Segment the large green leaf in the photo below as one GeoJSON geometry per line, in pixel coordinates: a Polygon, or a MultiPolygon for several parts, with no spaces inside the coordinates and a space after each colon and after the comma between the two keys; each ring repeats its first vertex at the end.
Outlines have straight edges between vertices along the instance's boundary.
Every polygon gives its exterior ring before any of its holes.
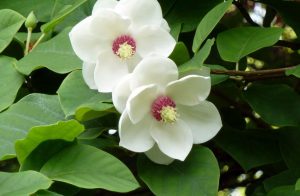
{"type": "Polygon", "coordinates": [[[24,79],[21,74],[20,74],[15,70],[14,65],[17,61],[15,59],[3,56],[0,56],[0,107],[0,111],[1,111],[11,105],[14,101],[16,96],[19,89],[23,83],[24,79]]]}
{"type": "Polygon", "coordinates": [[[295,188],[296,190],[300,190],[300,179],[298,179],[296,183],[295,188]]]}
{"type": "Polygon", "coordinates": [[[194,55],[192,59],[191,59],[185,63],[179,66],[179,71],[181,76],[183,76],[191,74],[196,74],[205,75],[209,74],[209,70],[205,67],[203,65],[205,60],[206,60],[210,53],[212,47],[214,43],[214,39],[208,39],[202,48],[194,55]]]}
{"type": "Polygon", "coordinates": [[[59,104],[58,97],[53,95],[34,94],[30,94],[15,104],[11,106],[8,110],[0,114],[0,139],[1,143],[0,148],[0,159],[4,159],[16,156],[15,155],[14,142],[19,139],[25,138],[30,128],[36,126],[54,123],[65,118],[59,104]]]}
{"type": "Polygon", "coordinates": [[[55,155],[42,167],[41,172],[47,176],[51,179],[68,183],[80,187],[90,189],[98,188],[102,188],[108,190],[118,192],[126,192],[131,191],[139,187],[139,185],[130,171],[123,163],[116,158],[109,154],[94,147],[89,146],[85,145],[74,145],[67,148],[55,155]]]}
{"type": "Polygon", "coordinates": [[[220,54],[223,60],[233,62],[238,62],[240,59],[257,50],[269,46],[271,46],[277,42],[283,30],[279,28],[271,28],[249,27],[238,27],[236,28],[230,29],[226,31],[219,34],[217,38],[217,47],[220,54]]]}
{"type": "Polygon", "coordinates": [[[73,5],[71,5],[60,11],[52,20],[45,24],[41,26],[41,31],[44,33],[49,33],[51,31],[61,22],[70,14],[84,3],[88,0],[78,0],[74,2],[73,1],[73,5]]]}
{"type": "Polygon", "coordinates": [[[45,189],[49,188],[52,183],[52,181],[45,176],[40,173],[33,171],[26,171],[22,172],[12,173],[0,172],[0,195],[3,196],[21,196],[30,195],[41,189],[45,189]]]}
{"type": "Polygon", "coordinates": [[[286,164],[289,168],[293,168],[297,169],[297,167],[300,171],[300,156],[295,156],[300,154],[300,128],[298,127],[284,127],[286,128],[279,129],[279,135],[280,133],[279,141],[282,157],[283,157],[286,164]]]}
{"type": "Polygon", "coordinates": [[[223,0],[203,0],[200,2],[197,0],[177,0],[171,9],[166,16],[166,17],[168,21],[171,25],[181,23],[179,24],[183,24],[182,32],[186,32],[194,30],[195,30],[198,24],[205,14],[219,3],[223,2],[223,0]]]}
{"type": "Polygon", "coordinates": [[[64,121],[56,123],[57,124],[49,125],[39,126],[31,128],[31,129],[25,139],[20,140],[15,143],[15,148],[18,160],[22,164],[23,162],[32,151],[40,144],[45,141],[50,140],[54,140],[58,139],[68,141],[73,141],[78,135],[84,131],[84,127],[81,124],[74,120],[69,120],[71,121],[64,121]]]}
{"type": "Polygon", "coordinates": [[[22,25],[25,20],[25,19],[23,16],[16,12],[12,10],[6,9],[2,9],[4,10],[0,10],[0,16],[1,20],[0,25],[0,52],[1,52],[9,45],[12,40],[14,36],[18,31],[22,25]]]}
{"type": "Polygon", "coordinates": [[[254,111],[258,113],[264,120],[272,125],[279,126],[295,126],[300,125],[300,96],[295,92],[288,86],[282,84],[274,85],[268,85],[254,84],[245,91],[243,95],[254,111]]]}
{"type": "Polygon", "coordinates": [[[300,170],[296,169],[289,169],[274,175],[269,178],[268,178],[265,180],[263,182],[264,187],[267,192],[277,187],[282,186],[290,185],[294,185],[299,177],[300,173],[300,170]]]}
{"type": "Polygon", "coordinates": [[[300,196],[300,191],[296,191],[294,186],[280,186],[282,187],[277,187],[270,191],[267,195],[268,196],[300,196]]]}
{"type": "Polygon", "coordinates": [[[138,173],[141,178],[155,195],[171,195],[169,196],[178,195],[197,195],[216,196],[218,191],[219,180],[220,174],[218,163],[214,155],[208,148],[200,146],[196,146],[192,151],[188,157],[184,162],[176,161],[169,165],[168,166],[155,164],[149,160],[144,156],[138,160],[138,173]]]}
{"type": "Polygon", "coordinates": [[[35,15],[37,15],[38,20],[44,22],[49,20],[51,16],[53,5],[54,7],[55,1],[56,0],[26,0],[26,3],[24,3],[24,1],[1,0],[0,3],[0,9],[6,9],[8,8],[16,11],[20,13],[24,16],[27,17],[28,14],[32,11],[34,11],[35,15]]]}
{"type": "Polygon", "coordinates": [[[27,55],[20,60],[17,64],[17,68],[22,74],[29,75],[33,71],[40,68],[45,67],[55,72],[60,73],[67,73],[77,69],[81,69],[82,63],[80,59],[76,56],[71,46],[68,34],[70,29],[67,29],[52,39],[46,42],[39,45],[27,55]]]}
{"type": "Polygon", "coordinates": [[[195,34],[192,48],[194,53],[196,53],[200,47],[201,45],[217,24],[221,19],[228,9],[232,3],[232,0],[228,0],[228,1],[223,2],[218,5],[208,12],[203,18],[199,24],[196,30],[196,32],[195,34]]]}
{"type": "Polygon", "coordinates": [[[280,150],[277,141],[276,135],[272,132],[263,132],[260,130],[251,130],[247,131],[241,130],[236,130],[226,127],[217,135],[215,140],[218,145],[225,151],[233,157],[246,171],[256,167],[278,162],[282,159],[280,155],[280,150]]]}
{"type": "Polygon", "coordinates": [[[105,101],[109,101],[111,96],[110,94],[99,93],[98,91],[89,89],[89,88],[84,81],[82,75],[82,71],[74,71],[68,75],[68,76],[63,82],[58,91],[59,98],[64,112],[66,116],[74,115],[77,110],[81,110],[76,113],[80,120],[84,114],[92,110],[101,112],[111,108],[113,106],[110,104],[102,103],[105,101]]]}

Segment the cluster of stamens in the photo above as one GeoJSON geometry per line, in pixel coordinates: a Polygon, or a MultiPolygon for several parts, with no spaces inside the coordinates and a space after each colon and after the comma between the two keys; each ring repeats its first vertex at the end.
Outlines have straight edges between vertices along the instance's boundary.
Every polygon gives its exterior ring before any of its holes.
{"type": "Polygon", "coordinates": [[[134,39],[131,36],[127,35],[122,35],[118,37],[114,40],[112,47],[113,52],[122,59],[126,59],[125,60],[130,58],[135,54],[136,50],[136,43],[134,39]]]}
{"type": "Polygon", "coordinates": [[[169,97],[167,96],[159,96],[152,104],[151,108],[152,116],[158,121],[160,121],[166,123],[173,123],[177,120],[178,116],[178,115],[175,102],[169,97]]]}

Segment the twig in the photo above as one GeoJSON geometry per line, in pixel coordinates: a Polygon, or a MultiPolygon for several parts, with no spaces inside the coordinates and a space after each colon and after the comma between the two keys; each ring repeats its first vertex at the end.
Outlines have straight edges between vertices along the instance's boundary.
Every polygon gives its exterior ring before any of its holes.
{"type": "Polygon", "coordinates": [[[241,76],[245,79],[248,80],[252,80],[269,78],[280,77],[285,76],[285,71],[292,69],[293,69],[297,66],[291,66],[289,67],[279,68],[275,69],[271,69],[252,71],[245,71],[229,70],[225,70],[211,69],[211,74],[221,75],[236,76],[241,76]]]}
{"type": "Polygon", "coordinates": [[[248,12],[244,7],[239,1],[233,1],[233,3],[239,10],[248,23],[253,26],[261,26],[259,25],[253,21],[248,12]]]}
{"type": "Polygon", "coordinates": [[[300,43],[291,42],[283,40],[279,40],[276,44],[275,42],[275,46],[279,46],[291,48],[293,50],[299,50],[300,48],[300,43]]]}

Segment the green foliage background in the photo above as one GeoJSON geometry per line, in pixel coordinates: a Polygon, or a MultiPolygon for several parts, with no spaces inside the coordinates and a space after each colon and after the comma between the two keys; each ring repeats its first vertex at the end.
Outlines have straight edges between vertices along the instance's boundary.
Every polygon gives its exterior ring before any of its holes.
{"type": "Polygon", "coordinates": [[[201,73],[210,71],[213,85],[209,100],[216,104],[222,116],[223,127],[219,134],[210,142],[195,146],[185,162],[176,161],[168,166],[154,164],[143,155],[130,152],[118,146],[118,136],[108,134],[108,129],[116,129],[119,116],[113,106],[110,94],[102,94],[88,88],[83,80],[81,72],[81,62],[73,52],[68,35],[71,27],[90,14],[95,0],[30,0],[22,1],[0,0],[0,178],[0,195],[131,195],[193,195],[208,196],[225,195],[237,187],[244,187],[248,196],[300,196],[300,65],[300,44],[299,1],[272,0],[227,0],[159,0],[165,17],[171,27],[171,33],[178,42],[170,58],[176,62],[182,76],[192,73],[201,73]],[[27,16],[31,11],[35,13],[39,22],[32,35],[31,46],[42,36],[42,42],[28,54],[24,56],[27,33],[24,23],[27,16]],[[266,9],[262,24],[257,24],[249,15],[259,3],[266,9]]]}

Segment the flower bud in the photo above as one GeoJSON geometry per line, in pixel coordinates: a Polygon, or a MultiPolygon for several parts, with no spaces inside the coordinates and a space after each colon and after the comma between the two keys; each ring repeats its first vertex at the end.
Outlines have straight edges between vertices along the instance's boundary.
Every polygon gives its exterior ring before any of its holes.
{"type": "Polygon", "coordinates": [[[34,29],[36,26],[38,22],[38,21],[34,13],[33,14],[33,10],[28,16],[25,22],[25,24],[26,28],[30,28],[34,29]]]}

